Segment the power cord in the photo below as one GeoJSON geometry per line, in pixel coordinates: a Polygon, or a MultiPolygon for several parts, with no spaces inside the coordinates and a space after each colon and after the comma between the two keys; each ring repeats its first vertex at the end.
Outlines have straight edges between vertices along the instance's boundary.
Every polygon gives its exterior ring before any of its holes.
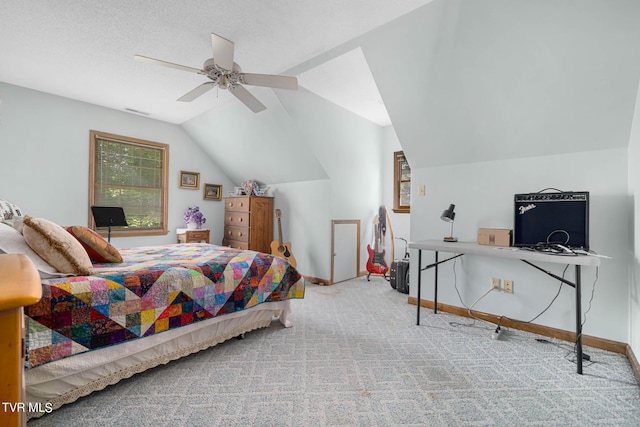
{"type": "Polygon", "coordinates": [[[469,316],[473,319],[473,322],[469,323],[453,322],[455,321],[449,322],[450,326],[455,327],[462,326],[467,327],[471,327],[476,325],[476,320],[491,323],[476,317],[473,313],[473,307],[486,296],[493,291],[493,288],[489,290],[479,297],[471,306],[467,307],[462,298],[459,290],[457,286],[457,274],[455,269],[457,261],[456,258],[453,263],[454,287],[459,298],[459,300],[463,307],[465,307],[469,316]]]}
{"type": "MultiPolygon", "coordinates": [[[[555,301],[559,295],[563,286],[564,282],[561,281],[558,290],[556,294],[551,301],[544,310],[543,310],[529,321],[525,321],[517,319],[513,319],[506,316],[500,316],[495,333],[500,333],[502,320],[505,319],[515,322],[522,323],[531,323],[547,311],[555,301]]],[[[569,266],[568,263],[564,269],[562,275],[563,280],[569,266]]]]}
{"type": "MultiPolygon", "coordinates": [[[[582,339],[582,330],[586,322],[586,317],[588,313],[591,309],[594,296],[595,292],[595,288],[599,278],[599,267],[596,267],[596,272],[594,282],[593,282],[591,294],[587,310],[584,312],[580,330],[581,330],[580,335],[576,336],[576,341],[574,344],[573,350],[574,354],[577,353],[577,346],[578,338],[582,339]]],[[[585,353],[583,353],[583,360],[590,360],[590,357],[585,359],[585,353]]]]}
{"type": "MultiPolygon", "coordinates": [[[[564,358],[573,363],[576,363],[575,352],[575,346],[571,346],[570,344],[565,344],[559,343],[542,338],[536,338],[535,340],[540,343],[549,344],[556,346],[558,348],[566,350],[567,352],[564,357],[564,358]],[[574,355],[574,358],[570,359],[569,356],[574,355]]],[[[591,361],[591,357],[591,356],[583,352],[582,357],[583,361],[590,361],[591,363],[585,366],[589,366],[595,362],[591,361]]]]}
{"type": "MultiPolygon", "coordinates": [[[[470,327],[475,326],[477,320],[488,323],[492,323],[476,317],[473,313],[473,307],[486,296],[493,291],[493,288],[489,290],[479,297],[471,306],[467,307],[462,298],[459,290],[457,286],[457,276],[456,269],[457,258],[453,263],[454,287],[461,303],[467,310],[468,315],[473,319],[472,323],[449,322],[450,326],[455,327],[461,326],[470,327]]],[[[562,289],[564,282],[561,281],[557,292],[548,305],[538,314],[531,319],[527,321],[517,319],[513,319],[506,316],[500,316],[496,328],[491,336],[492,341],[500,338],[503,329],[502,322],[505,319],[515,322],[528,324],[533,322],[548,310],[557,299],[562,289]]],[[[596,276],[592,287],[591,296],[588,304],[588,308],[583,315],[583,321],[581,325],[581,330],[586,322],[586,315],[591,309],[595,291],[595,287],[599,277],[599,267],[596,267],[596,276]]],[[[576,337],[576,342],[574,343],[573,350],[568,352],[565,356],[566,359],[572,352],[575,356],[577,352],[577,345],[578,337],[576,337]]],[[[591,361],[591,356],[583,352],[582,357],[583,361],[591,361]]],[[[561,346],[545,339],[536,339],[536,341],[553,344],[559,347],[561,346]]],[[[567,264],[562,273],[563,280],[570,264],[567,264]]],[[[577,363],[574,357],[573,363],[577,363]]]]}
{"type": "MultiPolygon", "coordinates": [[[[581,324],[581,331],[586,323],[586,318],[587,314],[591,309],[596,287],[599,277],[599,267],[596,267],[596,273],[592,288],[587,310],[583,313],[583,320],[581,324]]],[[[582,338],[582,333],[576,337],[576,340],[573,345],[565,356],[565,359],[569,360],[573,363],[577,363],[577,346],[578,338],[582,338]],[[572,359],[567,358],[571,355],[575,356],[572,359]]],[[[528,322],[523,322],[518,320],[510,319],[509,320],[525,323],[531,323],[538,317],[548,309],[558,296],[563,284],[561,281],[558,292],[549,305],[537,316],[528,322]]],[[[562,349],[561,345],[557,344],[545,339],[537,338],[536,341],[540,342],[553,344],[562,349]]],[[[583,361],[591,361],[591,356],[583,352],[582,357],[583,361]]],[[[562,278],[564,278],[566,271],[569,266],[568,264],[563,271],[562,278]]],[[[497,331],[499,331],[499,327],[502,317],[500,318],[497,331]]]]}

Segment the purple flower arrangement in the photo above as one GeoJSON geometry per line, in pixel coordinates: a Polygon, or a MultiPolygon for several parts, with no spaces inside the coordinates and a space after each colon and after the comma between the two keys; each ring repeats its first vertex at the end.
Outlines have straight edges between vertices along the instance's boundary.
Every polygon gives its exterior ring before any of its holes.
{"type": "Polygon", "coordinates": [[[196,224],[197,228],[201,228],[201,227],[206,221],[206,219],[200,210],[199,206],[194,206],[192,207],[188,207],[185,212],[183,218],[184,225],[187,226],[190,222],[196,224]]]}

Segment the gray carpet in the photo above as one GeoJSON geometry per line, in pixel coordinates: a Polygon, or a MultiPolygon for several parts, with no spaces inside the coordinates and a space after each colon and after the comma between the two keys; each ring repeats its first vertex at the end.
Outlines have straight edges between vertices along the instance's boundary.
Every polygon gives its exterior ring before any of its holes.
{"type": "Polygon", "coordinates": [[[585,347],[592,360],[585,363],[584,375],[577,375],[571,345],[562,341],[538,342],[538,336],[514,330],[505,331],[498,341],[489,339],[494,328],[479,321],[473,326],[458,326],[471,323],[470,319],[423,310],[422,325],[415,326],[415,307],[407,304],[407,296],[396,292],[381,278],[359,278],[329,287],[308,284],[305,300],[294,301],[293,328],[285,329],[276,321],[271,327],[249,333],[244,340],[232,340],[210,349],[133,377],[30,422],[28,426],[323,426],[543,426],[640,425],[640,389],[625,356],[585,347]]]}

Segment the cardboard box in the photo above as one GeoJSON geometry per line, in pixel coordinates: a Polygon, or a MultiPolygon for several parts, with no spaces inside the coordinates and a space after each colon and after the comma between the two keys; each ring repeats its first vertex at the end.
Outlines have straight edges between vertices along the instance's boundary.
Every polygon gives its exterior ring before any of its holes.
{"type": "Polygon", "coordinates": [[[480,228],[478,231],[478,244],[483,245],[499,246],[503,247],[507,247],[511,246],[512,238],[512,229],[498,229],[480,228]]]}

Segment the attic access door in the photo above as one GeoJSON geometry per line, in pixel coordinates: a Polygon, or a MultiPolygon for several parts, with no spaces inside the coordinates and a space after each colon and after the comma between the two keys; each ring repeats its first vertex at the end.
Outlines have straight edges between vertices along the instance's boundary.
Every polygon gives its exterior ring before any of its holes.
{"type": "Polygon", "coordinates": [[[331,269],[331,284],[336,283],[357,277],[360,270],[360,220],[332,220],[332,246],[331,269]]]}

